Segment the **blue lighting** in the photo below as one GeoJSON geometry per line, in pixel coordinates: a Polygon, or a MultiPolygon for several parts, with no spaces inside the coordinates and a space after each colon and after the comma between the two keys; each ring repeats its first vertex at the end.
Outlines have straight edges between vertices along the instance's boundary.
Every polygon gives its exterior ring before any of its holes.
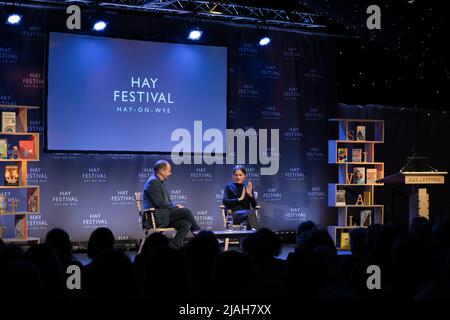
{"type": "Polygon", "coordinates": [[[17,14],[12,14],[8,16],[7,21],[6,23],[8,24],[15,25],[19,24],[21,20],[21,16],[17,14]]]}
{"type": "Polygon", "coordinates": [[[200,39],[202,35],[203,32],[199,30],[195,29],[197,30],[191,30],[189,34],[188,39],[196,41],[200,39]]]}
{"type": "Polygon", "coordinates": [[[265,46],[269,44],[271,40],[270,39],[269,37],[264,37],[259,41],[259,45],[261,46],[265,46]]]}
{"type": "Polygon", "coordinates": [[[107,24],[106,22],[102,21],[98,21],[94,23],[93,30],[98,31],[102,31],[106,28],[107,24]]]}

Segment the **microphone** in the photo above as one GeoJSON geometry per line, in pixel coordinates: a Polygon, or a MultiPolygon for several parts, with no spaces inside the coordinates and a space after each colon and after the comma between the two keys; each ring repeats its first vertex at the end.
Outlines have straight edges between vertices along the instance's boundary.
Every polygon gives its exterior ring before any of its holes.
{"type": "Polygon", "coordinates": [[[403,171],[417,156],[417,154],[414,149],[410,150],[412,151],[412,155],[405,165],[404,165],[400,171],[400,172],[404,172],[403,171]]]}

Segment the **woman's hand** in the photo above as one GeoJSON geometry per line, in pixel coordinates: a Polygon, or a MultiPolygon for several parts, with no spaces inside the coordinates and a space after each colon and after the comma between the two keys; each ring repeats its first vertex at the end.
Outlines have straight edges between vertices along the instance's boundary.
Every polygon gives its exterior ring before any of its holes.
{"type": "Polygon", "coordinates": [[[246,189],[246,193],[251,197],[253,197],[253,187],[251,181],[249,181],[246,188],[244,189],[246,189]]]}
{"type": "Polygon", "coordinates": [[[244,199],[246,191],[246,187],[244,185],[242,192],[242,193],[239,199],[237,200],[242,201],[244,199]]]}

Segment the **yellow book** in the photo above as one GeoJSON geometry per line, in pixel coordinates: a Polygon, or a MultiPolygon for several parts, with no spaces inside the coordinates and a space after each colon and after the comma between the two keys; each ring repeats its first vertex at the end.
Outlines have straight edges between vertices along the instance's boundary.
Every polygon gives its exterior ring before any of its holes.
{"type": "Polygon", "coordinates": [[[16,113],[14,112],[2,112],[2,132],[12,133],[16,132],[16,113]]]}
{"type": "Polygon", "coordinates": [[[348,232],[342,232],[341,234],[340,249],[350,249],[350,237],[348,232]]]}
{"type": "Polygon", "coordinates": [[[377,179],[377,169],[375,168],[367,168],[366,173],[366,183],[369,184],[375,184],[377,179]]]}
{"type": "Polygon", "coordinates": [[[364,191],[364,198],[363,196],[364,205],[368,205],[366,206],[372,205],[371,198],[371,192],[369,191],[364,191]]]}

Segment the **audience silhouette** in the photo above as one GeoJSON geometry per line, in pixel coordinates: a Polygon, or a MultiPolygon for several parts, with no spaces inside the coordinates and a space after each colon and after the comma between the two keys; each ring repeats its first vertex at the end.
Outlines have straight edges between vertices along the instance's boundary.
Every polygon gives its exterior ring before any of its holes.
{"type": "Polygon", "coordinates": [[[243,301],[255,299],[259,301],[281,299],[298,301],[316,299],[352,299],[356,300],[379,299],[408,299],[425,300],[450,298],[450,219],[445,219],[434,227],[427,219],[419,217],[411,221],[409,228],[398,223],[384,225],[374,224],[366,228],[354,228],[350,234],[351,253],[345,255],[339,254],[329,233],[310,221],[300,223],[297,229],[295,248],[285,260],[278,258],[282,250],[282,243],[278,235],[269,229],[263,228],[245,238],[241,243],[241,249],[222,252],[219,242],[212,231],[201,231],[180,250],[172,249],[166,236],[160,233],[154,233],[148,236],[140,253],[134,257],[134,261],[124,252],[115,248],[114,234],[107,228],[97,228],[89,237],[87,255],[92,260],[85,266],[74,258],[70,236],[63,230],[58,228],[49,231],[43,244],[34,245],[25,250],[18,246],[0,241],[0,282],[2,286],[0,296],[14,296],[26,292],[40,297],[64,300],[113,298],[188,301],[243,301]],[[70,291],[66,284],[69,275],[66,271],[70,265],[77,265],[82,273],[82,285],[80,290],[70,291]],[[380,290],[370,290],[367,286],[367,267],[377,265],[382,273],[380,290]]]}

